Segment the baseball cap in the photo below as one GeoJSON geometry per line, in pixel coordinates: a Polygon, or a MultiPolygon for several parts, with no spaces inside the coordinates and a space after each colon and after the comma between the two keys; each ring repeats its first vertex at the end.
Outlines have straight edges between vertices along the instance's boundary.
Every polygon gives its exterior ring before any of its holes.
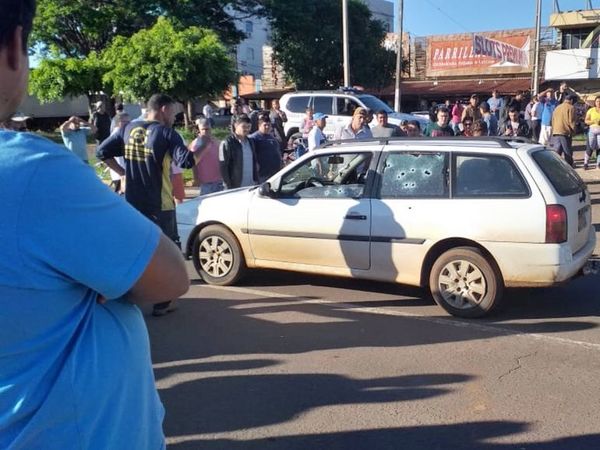
{"type": "Polygon", "coordinates": [[[318,112],[313,114],[313,119],[315,120],[319,120],[327,118],[328,116],[323,113],[318,112]]]}

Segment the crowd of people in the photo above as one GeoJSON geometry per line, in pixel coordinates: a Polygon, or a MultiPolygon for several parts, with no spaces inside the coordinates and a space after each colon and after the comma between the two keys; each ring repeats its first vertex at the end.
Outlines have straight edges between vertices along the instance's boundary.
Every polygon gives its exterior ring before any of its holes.
{"type": "Polygon", "coordinates": [[[552,148],[565,158],[566,162],[574,167],[572,141],[575,134],[587,133],[586,150],[584,161],[584,169],[589,168],[589,163],[594,151],[598,162],[600,123],[600,98],[596,99],[595,106],[590,108],[585,102],[580,101],[576,93],[564,81],[557,90],[548,88],[537,94],[529,95],[525,92],[517,92],[515,96],[507,98],[501,96],[497,90],[493,91],[488,99],[482,101],[478,94],[471,95],[467,103],[463,104],[459,101],[452,102],[448,100],[443,104],[434,104],[430,110],[430,123],[423,135],[434,137],[443,136],[497,136],[522,137],[552,148]]]}

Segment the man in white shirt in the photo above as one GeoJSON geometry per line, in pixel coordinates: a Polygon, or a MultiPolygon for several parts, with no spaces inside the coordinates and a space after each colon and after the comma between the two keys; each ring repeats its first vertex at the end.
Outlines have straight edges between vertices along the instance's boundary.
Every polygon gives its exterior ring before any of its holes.
{"type": "Polygon", "coordinates": [[[312,152],[316,148],[322,144],[327,140],[325,135],[322,130],[326,127],[326,120],[328,116],[322,113],[317,112],[313,114],[314,124],[308,135],[308,150],[312,152]]]}
{"type": "Polygon", "coordinates": [[[212,106],[211,106],[209,101],[207,101],[202,110],[204,116],[208,121],[211,127],[214,127],[213,110],[212,106]]]}

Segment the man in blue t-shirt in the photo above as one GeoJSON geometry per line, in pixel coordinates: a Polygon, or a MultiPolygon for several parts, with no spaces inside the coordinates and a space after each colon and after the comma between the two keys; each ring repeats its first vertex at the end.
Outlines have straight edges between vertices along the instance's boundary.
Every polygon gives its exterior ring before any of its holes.
{"type": "MultiPolygon", "coordinates": [[[[165,448],[162,422],[164,411],[155,387],[146,328],[138,305],[160,302],[183,294],[189,288],[189,279],[179,250],[157,227],[100,182],[92,169],[63,147],[32,134],[0,131],[0,201],[4,207],[0,219],[0,399],[0,449],[115,449],[140,450],[165,448]]],[[[27,38],[31,29],[35,8],[35,0],[1,0],[0,10],[0,122],[11,117],[26,93],[28,75],[27,38]]]]}
{"type": "Polygon", "coordinates": [[[60,130],[63,142],[67,148],[75,154],[87,164],[88,163],[87,142],[87,137],[95,133],[96,130],[94,125],[86,122],[78,117],[72,116],[60,126],[60,130]]]}

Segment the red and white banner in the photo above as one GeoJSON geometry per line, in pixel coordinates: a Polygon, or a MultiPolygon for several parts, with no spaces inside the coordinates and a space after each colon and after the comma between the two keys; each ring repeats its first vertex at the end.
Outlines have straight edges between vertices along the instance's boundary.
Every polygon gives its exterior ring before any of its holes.
{"type": "Polygon", "coordinates": [[[473,35],[473,53],[476,55],[488,56],[500,61],[514,64],[520,66],[525,67],[529,67],[529,50],[530,42],[529,38],[524,45],[520,48],[516,46],[480,35],[473,35]]]}

